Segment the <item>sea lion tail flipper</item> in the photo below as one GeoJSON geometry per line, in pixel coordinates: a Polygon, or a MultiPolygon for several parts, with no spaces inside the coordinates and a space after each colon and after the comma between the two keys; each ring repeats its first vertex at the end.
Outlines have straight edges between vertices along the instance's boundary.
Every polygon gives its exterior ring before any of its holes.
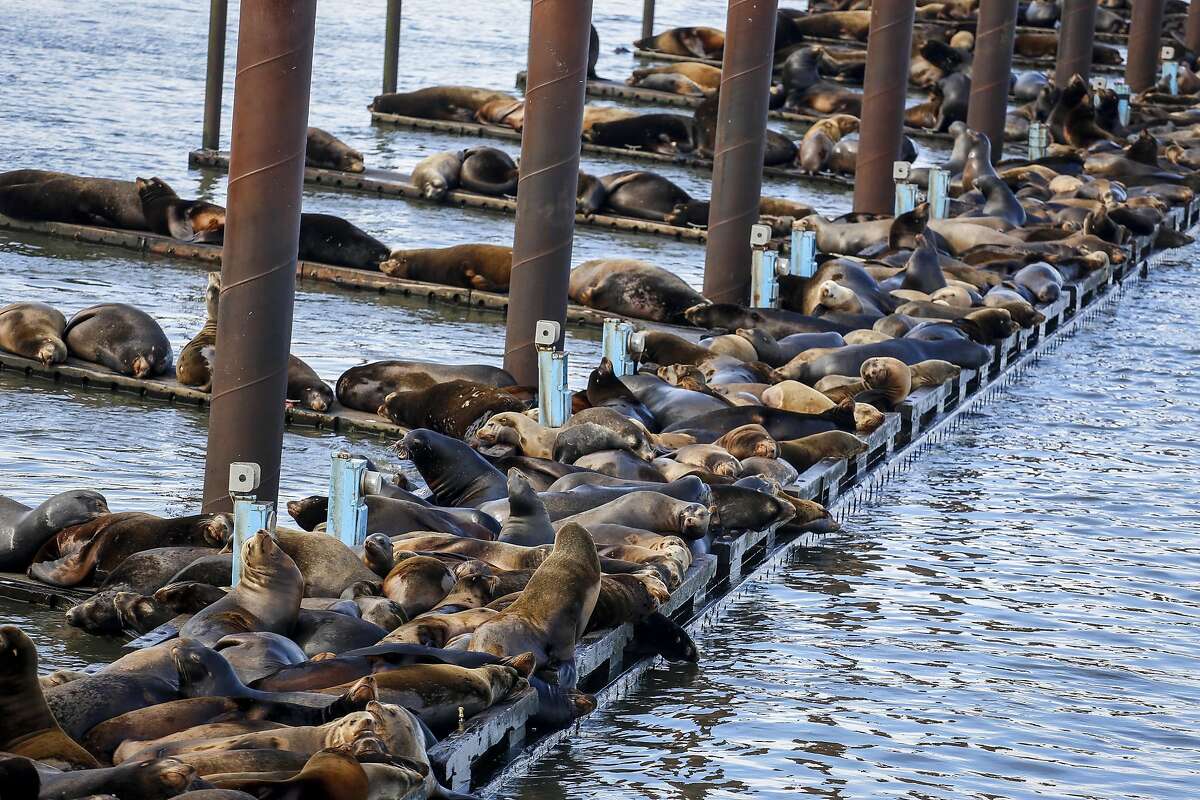
{"type": "Polygon", "coordinates": [[[561,661],[558,667],[558,681],[560,686],[569,689],[575,689],[578,679],[578,671],[575,658],[573,657],[569,659],[561,661]]]}

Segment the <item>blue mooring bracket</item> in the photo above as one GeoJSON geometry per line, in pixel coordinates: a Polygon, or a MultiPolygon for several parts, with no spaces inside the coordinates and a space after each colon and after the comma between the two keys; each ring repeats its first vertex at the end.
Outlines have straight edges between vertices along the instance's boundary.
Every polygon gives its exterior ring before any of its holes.
{"type": "Polygon", "coordinates": [[[928,172],[927,199],[929,206],[929,218],[934,219],[945,219],[949,213],[949,190],[950,174],[947,169],[940,167],[929,167],[928,172]]]}
{"type": "Polygon", "coordinates": [[[918,186],[910,181],[912,165],[906,161],[895,161],[893,167],[893,176],[895,188],[894,216],[899,216],[913,210],[918,203],[918,186]]]}
{"type": "Polygon", "coordinates": [[[361,546],[366,539],[368,509],[363,499],[365,479],[367,474],[367,460],[338,450],[331,455],[331,465],[326,532],[350,547],[361,546]]]}
{"type": "Polygon", "coordinates": [[[535,327],[535,345],[538,357],[538,398],[539,422],[544,426],[554,428],[561,427],[569,417],[571,396],[567,383],[567,354],[557,346],[561,335],[561,324],[548,320],[540,320],[535,327]]]}
{"type": "Polygon", "coordinates": [[[768,225],[757,223],[751,226],[750,236],[751,256],[751,287],[750,308],[774,307],[778,293],[777,278],[775,268],[777,254],[766,249],[772,239],[772,228],[768,225]]]}
{"type": "Polygon", "coordinates": [[[1028,160],[1035,160],[1044,158],[1047,154],[1051,139],[1049,126],[1045,123],[1039,122],[1033,122],[1029,124],[1028,137],[1028,160]]]}
{"type": "Polygon", "coordinates": [[[620,377],[635,373],[634,346],[635,329],[632,324],[618,318],[605,318],[603,325],[602,348],[602,355],[610,360],[613,366],[614,374],[620,377]]]}
{"type": "Polygon", "coordinates": [[[1175,56],[1175,51],[1173,47],[1168,46],[1164,46],[1161,51],[1162,59],[1160,76],[1160,80],[1166,83],[1169,94],[1174,95],[1178,95],[1178,62],[1174,60],[1175,56]]]}
{"type": "Polygon", "coordinates": [[[816,270],[816,232],[809,230],[800,230],[793,227],[791,234],[789,268],[790,275],[806,278],[814,277],[816,270]]]}
{"type": "Polygon", "coordinates": [[[229,489],[233,504],[234,526],[232,544],[233,555],[232,562],[232,585],[236,586],[240,578],[242,562],[242,549],[245,541],[259,531],[264,529],[273,532],[275,527],[275,511],[272,503],[258,500],[255,494],[261,479],[261,469],[258,464],[247,462],[235,462],[230,464],[229,489]]]}
{"type": "Polygon", "coordinates": [[[1130,90],[1127,84],[1122,81],[1116,80],[1112,82],[1111,87],[1117,97],[1118,107],[1118,116],[1122,126],[1128,126],[1130,118],[1130,90]]]}

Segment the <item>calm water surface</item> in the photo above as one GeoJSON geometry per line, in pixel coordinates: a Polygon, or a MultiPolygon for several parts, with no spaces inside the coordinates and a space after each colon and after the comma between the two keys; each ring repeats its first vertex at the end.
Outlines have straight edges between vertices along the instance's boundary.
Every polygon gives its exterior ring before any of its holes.
{"type": "MultiPolygon", "coordinates": [[[[577,737],[505,791],[523,797],[790,797],[802,792],[833,797],[1188,797],[1197,795],[1197,632],[1200,507],[1193,492],[1200,406],[1193,283],[1186,267],[1200,257],[1194,248],[1139,287],[898,479],[847,524],[845,534],[799,554],[769,580],[753,583],[699,639],[705,657],[699,670],[655,669],[632,695],[584,723],[577,737]]],[[[75,4],[50,0],[6,0],[0,19],[0,170],[35,166],[111,177],[159,174],[182,192],[224,200],[225,176],[188,171],[185,153],[199,143],[208,4],[191,2],[75,4]]],[[[199,505],[206,418],[197,412],[0,377],[0,493],[31,503],[74,485],[100,488],[115,508],[184,514],[199,505]]],[[[301,283],[298,292],[292,348],[331,380],[355,362],[401,356],[499,364],[504,330],[493,316],[301,283]]],[[[203,267],[187,262],[137,259],[115,250],[0,233],[0,301],[43,299],[69,312],[104,299],[133,302],[154,313],[178,349],[202,324],[203,267]]],[[[470,139],[372,128],[365,108],[380,81],[384,3],[320,3],[310,119],[360,148],[372,165],[406,169],[429,152],[464,146],[470,139]]],[[[508,89],[524,61],[529,3],[506,0],[452,5],[414,0],[405,3],[401,88],[451,82],[508,89]]],[[[304,209],[342,215],[396,247],[512,241],[512,218],[305,189],[304,209]]],[[[292,431],[284,441],[283,499],[324,490],[330,450],[347,446],[390,464],[387,442],[292,431]]],[[[117,646],[63,627],[59,613],[0,603],[0,620],[23,624],[40,642],[44,670],[112,660],[117,646]]],[[[580,229],[573,260],[613,256],[645,257],[699,285],[703,251],[694,245],[580,229]]],[[[603,45],[600,74],[623,78],[634,64],[614,49],[639,35],[640,2],[608,0],[594,9],[603,45]]],[[[658,25],[724,24],[724,4],[659,2],[658,25]]],[[[849,208],[848,196],[769,180],[763,191],[811,201],[833,213],[849,208]]],[[[576,384],[599,354],[595,336],[581,333],[570,340],[576,384]]],[[[699,196],[708,194],[707,174],[654,166],[699,196]]],[[[233,3],[224,118],[228,142],[237,9],[233,3]]],[[[629,165],[585,157],[584,168],[602,173],[629,165]]]]}

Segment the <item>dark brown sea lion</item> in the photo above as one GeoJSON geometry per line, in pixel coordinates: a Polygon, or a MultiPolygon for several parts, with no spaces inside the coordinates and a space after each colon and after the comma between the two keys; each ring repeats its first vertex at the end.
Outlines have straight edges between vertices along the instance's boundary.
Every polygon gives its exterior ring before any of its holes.
{"type": "Polygon", "coordinates": [[[478,382],[497,387],[513,386],[515,382],[511,375],[499,368],[483,365],[449,365],[413,360],[386,360],[353,367],[340,376],[336,385],[337,400],[348,408],[375,413],[387,395],[393,392],[410,391],[428,388],[438,383],[459,379],[478,382]]]}
{"type": "Polygon", "coordinates": [[[716,445],[725,449],[735,458],[742,459],[755,457],[768,458],[778,458],[778,448],[774,440],[765,428],[756,424],[748,424],[730,430],[715,442],[716,445]]]}
{"type": "Polygon", "coordinates": [[[772,493],[738,485],[713,487],[714,523],[727,533],[758,530],[787,523],[798,514],[790,501],[772,493]]]}
{"type": "Polygon", "coordinates": [[[225,636],[216,643],[214,648],[233,668],[242,683],[249,684],[258,679],[273,674],[283,667],[304,662],[307,658],[306,654],[292,639],[275,633],[257,631],[225,636]]]}
{"type": "Polygon", "coordinates": [[[325,800],[332,798],[339,800],[369,800],[371,786],[363,767],[355,757],[349,745],[320,750],[311,757],[300,772],[291,777],[285,778],[254,777],[217,779],[216,784],[219,788],[240,791],[262,800],[325,800]]]}
{"type": "Polygon", "coordinates": [[[108,368],[121,374],[139,378],[153,378],[166,372],[172,367],[172,349],[169,341],[159,325],[150,315],[130,305],[117,303],[93,305],[76,313],[66,324],[64,338],[69,351],[73,356],[108,368]]]}
{"type": "Polygon", "coordinates": [[[339,653],[376,644],[389,632],[385,629],[361,618],[331,610],[302,609],[289,635],[310,658],[323,653],[339,653]]]}
{"type": "Polygon", "coordinates": [[[513,656],[532,651],[538,668],[558,671],[559,686],[573,688],[577,679],[575,664],[575,642],[583,633],[596,603],[600,588],[601,570],[594,543],[583,526],[569,523],[558,530],[552,552],[537,569],[516,603],[475,629],[469,649],[499,656],[513,656]]]}
{"type": "Polygon", "coordinates": [[[180,630],[180,636],[211,646],[225,636],[253,631],[267,631],[286,635],[296,622],[304,587],[303,576],[293,561],[277,544],[268,532],[260,531],[245,541],[242,553],[242,567],[239,582],[229,593],[188,620],[180,630]]]}
{"type": "Polygon", "coordinates": [[[970,341],[919,341],[905,338],[889,340],[872,344],[849,345],[795,367],[789,366],[778,371],[782,376],[811,385],[826,375],[854,375],[859,371],[863,362],[870,358],[878,356],[890,356],[910,365],[931,359],[948,361],[964,368],[976,369],[991,361],[991,352],[988,348],[970,341]]]}
{"type": "Polygon", "coordinates": [[[85,177],[38,170],[19,170],[0,174],[0,213],[18,219],[104,226],[128,230],[148,230],[137,189],[132,181],[85,177]]]}
{"type": "Polygon", "coordinates": [[[588,620],[586,632],[609,629],[627,623],[640,623],[657,610],[662,600],[651,592],[646,583],[640,576],[621,574],[619,575],[603,575],[595,606],[588,620]]]}
{"type": "Polygon", "coordinates": [[[354,550],[330,535],[289,530],[281,527],[276,530],[274,540],[301,573],[303,593],[307,597],[339,597],[347,587],[357,582],[377,579],[373,572],[365,566],[354,550]]]}
{"type": "Polygon", "coordinates": [[[449,192],[458,188],[462,169],[462,151],[447,151],[433,154],[426,157],[416,164],[410,179],[425,199],[436,202],[442,202],[449,192]]]}
{"type": "Polygon", "coordinates": [[[180,198],[173,189],[160,178],[154,177],[147,179],[138,177],[135,181],[148,229],[152,232],[182,241],[205,242],[223,242],[225,211],[223,207],[201,200],[186,201],[180,198]]]}
{"type": "Polygon", "coordinates": [[[707,90],[719,89],[721,68],[715,66],[698,62],[683,61],[652,67],[634,69],[631,78],[625,82],[636,86],[643,85],[644,79],[651,75],[677,75],[685,77],[701,88],[707,90]]]}
{"type": "Polygon", "coordinates": [[[792,17],[792,21],[797,33],[807,37],[841,39],[866,42],[870,24],[870,11],[854,10],[810,13],[805,15],[792,17]]]}
{"type": "Polygon", "coordinates": [[[708,533],[711,517],[710,509],[704,504],[674,499],[654,491],[633,491],[601,505],[561,519],[554,523],[557,530],[561,532],[564,526],[574,524],[584,526],[602,523],[613,523],[664,534],[675,534],[687,540],[700,539],[708,533]]]}
{"type": "Polygon", "coordinates": [[[183,385],[196,387],[203,391],[211,391],[212,372],[215,355],[215,348],[221,279],[221,272],[208,272],[205,295],[206,320],[201,330],[183,347],[176,365],[176,378],[183,385]]]}
{"type": "Polygon", "coordinates": [[[679,27],[670,29],[654,36],[635,41],[634,46],[640,49],[649,50],[671,55],[688,56],[718,60],[722,58],[725,38],[721,31],[710,27],[679,27]]]}
{"type": "Polygon", "coordinates": [[[305,160],[307,166],[357,173],[362,173],[365,168],[362,154],[323,129],[309,126],[307,130],[305,160]]]}
{"type": "Polygon", "coordinates": [[[641,319],[664,322],[679,322],[683,320],[683,312],[694,306],[707,303],[706,299],[676,275],[646,262],[632,259],[597,259],[585,262],[574,268],[570,275],[568,293],[571,300],[585,306],[641,319]]]}
{"type": "Polygon", "coordinates": [[[477,507],[486,501],[507,498],[507,483],[504,475],[496,469],[465,443],[430,430],[419,429],[410,432],[402,439],[397,449],[402,456],[411,460],[431,490],[434,501],[441,505],[456,507],[477,507]]]}
{"type": "Polygon", "coordinates": [[[90,490],[71,490],[51,497],[34,509],[0,495],[0,571],[23,571],[43,546],[62,530],[84,524],[109,512],[104,496],[90,490]]]}
{"type": "Polygon", "coordinates": [[[388,394],[377,413],[396,424],[411,428],[425,428],[459,439],[465,439],[494,413],[524,411],[525,405],[511,394],[491,386],[466,380],[451,380],[425,389],[388,394]]]}
{"type": "Polygon", "coordinates": [[[40,548],[29,571],[30,576],[51,585],[72,586],[87,582],[95,572],[106,574],[114,570],[129,556],[155,546],[172,547],[223,547],[232,533],[232,521],[228,515],[199,515],[175,518],[163,518],[138,512],[125,512],[96,517],[82,524],[62,530],[40,548]]]}
{"type": "Polygon", "coordinates": [[[402,607],[407,618],[411,619],[424,613],[438,605],[454,586],[455,577],[443,562],[434,557],[417,555],[399,560],[383,581],[383,591],[386,597],[402,607]]]}
{"type": "Polygon", "coordinates": [[[690,152],[693,148],[691,119],[683,115],[664,113],[643,114],[607,122],[597,122],[583,132],[584,141],[597,145],[618,148],[632,148],[669,155],[690,152]]]}
{"type": "Polygon", "coordinates": [[[393,251],[387,260],[380,265],[380,270],[389,276],[483,291],[506,293],[510,284],[512,261],[512,249],[508,246],[484,244],[466,244],[440,248],[428,248],[393,251]]]}
{"type": "MultiPolygon", "coordinates": [[[[666,178],[655,173],[639,170],[627,170],[603,176],[600,180],[606,192],[606,206],[617,213],[628,216],[666,222],[673,225],[684,225],[688,223],[688,208],[693,199],[687,192],[666,178]]],[[[696,223],[707,225],[707,214],[696,223]]]]}
{"type": "Polygon", "coordinates": [[[516,100],[512,96],[503,92],[464,86],[437,86],[420,89],[412,92],[383,94],[374,97],[372,111],[431,119],[457,121],[473,121],[476,113],[485,103],[499,99],[516,100]]]}
{"type": "Polygon", "coordinates": [[[792,440],[780,441],[781,457],[802,473],[812,466],[827,458],[846,459],[866,451],[867,443],[850,433],[842,431],[830,431],[792,440]]]}
{"type": "Polygon", "coordinates": [[[168,758],[158,759],[149,758],[113,766],[44,776],[40,797],[51,798],[81,798],[99,795],[111,795],[122,798],[127,797],[145,798],[145,800],[166,800],[184,793],[198,776],[194,767],[179,760],[168,758]]]}
{"type": "Polygon", "coordinates": [[[299,260],[359,269],[374,270],[389,256],[390,248],[351,223],[339,217],[325,214],[301,213],[298,252],[299,260]]]}
{"type": "Polygon", "coordinates": [[[516,195],[519,170],[509,155],[503,151],[492,147],[475,147],[464,150],[460,178],[460,185],[467,190],[493,196],[516,195]]]}
{"type": "Polygon", "coordinates": [[[333,390],[322,380],[313,368],[294,355],[289,354],[286,397],[288,401],[298,403],[303,407],[314,411],[325,412],[331,408],[334,398],[333,390]]]}
{"type": "Polygon", "coordinates": [[[94,757],[72,740],[59,725],[47,704],[37,677],[37,654],[35,645],[24,632],[14,626],[1,626],[0,631],[0,706],[4,713],[0,715],[0,751],[36,760],[64,769],[94,769],[100,766],[94,757]]]}
{"type": "Polygon", "coordinates": [[[64,362],[67,357],[67,348],[63,338],[66,325],[66,320],[62,313],[43,303],[27,302],[11,304],[0,309],[0,349],[38,361],[45,366],[64,362]]]}

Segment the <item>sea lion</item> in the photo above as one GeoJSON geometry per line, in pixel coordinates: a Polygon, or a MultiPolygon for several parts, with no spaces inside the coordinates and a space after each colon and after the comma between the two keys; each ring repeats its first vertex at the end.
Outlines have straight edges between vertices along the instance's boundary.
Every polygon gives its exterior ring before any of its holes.
{"type": "Polygon", "coordinates": [[[415,360],[389,360],[370,363],[350,368],[339,377],[334,390],[338,401],[348,408],[375,413],[388,394],[393,392],[410,391],[428,388],[438,383],[459,379],[500,387],[512,386],[516,382],[505,370],[485,365],[447,365],[415,360]]]}
{"type": "Polygon", "coordinates": [[[961,368],[948,362],[937,360],[928,360],[909,366],[911,388],[914,390],[920,388],[939,385],[958,376],[961,372],[961,368]]]}
{"type": "Polygon", "coordinates": [[[380,265],[380,270],[390,276],[482,291],[507,293],[510,284],[512,261],[512,249],[508,246],[484,244],[466,244],[440,248],[427,248],[392,251],[388,259],[380,265]]]}
{"type": "Polygon", "coordinates": [[[67,357],[67,347],[63,339],[66,323],[65,315],[45,303],[27,302],[11,304],[0,309],[0,349],[38,361],[45,366],[64,362],[67,357]]]}
{"type": "Polygon", "coordinates": [[[990,175],[983,175],[975,178],[974,185],[984,194],[985,202],[983,209],[983,216],[998,217],[1013,227],[1020,227],[1025,224],[1027,217],[1025,210],[1004,180],[990,175]]]}
{"type": "Polygon", "coordinates": [[[92,769],[100,766],[94,757],[72,740],[64,731],[49,708],[37,677],[37,648],[26,634],[16,626],[0,626],[0,704],[4,712],[0,717],[0,751],[36,760],[64,769],[92,769]]]}
{"type": "Polygon", "coordinates": [[[460,121],[468,122],[474,120],[476,112],[486,103],[496,100],[513,101],[517,99],[504,92],[465,86],[433,86],[410,92],[381,94],[374,98],[371,108],[377,112],[439,120],[460,121]]]}
{"type": "Polygon", "coordinates": [[[711,515],[707,506],[700,503],[678,500],[654,491],[632,491],[606,503],[554,521],[555,528],[561,532],[564,525],[575,524],[586,526],[599,523],[614,523],[664,534],[674,534],[688,540],[701,539],[708,531],[711,515]]]}
{"type": "Polygon", "coordinates": [[[396,628],[384,638],[383,642],[407,642],[432,647],[442,648],[452,639],[460,635],[473,632],[478,626],[498,613],[494,609],[484,608],[473,608],[467,610],[448,613],[432,613],[424,614],[396,628]]]}
{"type": "Polygon", "coordinates": [[[623,624],[640,622],[656,611],[663,600],[651,592],[642,576],[622,574],[620,575],[603,575],[595,606],[587,622],[586,632],[590,632],[615,628],[623,624]]]}
{"type": "Polygon", "coordinates": [[[255,631],[266,631],[286,635],[294,625],[299,611],[304,585],[303,575],[294,562],[279,546],[267,531],[260,531],[245,541],[242,550],[242,568],[238,584],[227,595],[191,617],[180,629],[180,638],[193,639],[210,647],[226,635],[255,631]]]}
{"type": "Polygon", "coordinates": [[[240,680],[247,685],[263,677],[273,674],[283,667],[304,662],[307,658],[305,652],[291,639],[276,633],[258,631],[227,635],[218,640],[213,647],[232,667],[240,680]]]}
{"type": "Polygon", "coordinates": [[[654,36],[636,40],[633,45],[638,49],[649,50],[671,55],[686,56],[718,60],[722,58],[725,38],[721,31],[708,27],[679,27],[670,29],[654,36]]]}
{"type": "Polygon", "coordinates": [[[691,79],[681,74],[669,73],[656,73],[628,79],[627,83],[636,87],[693,97],[705,97],[708,92],[701,86],[691,79]]]}
{"type": "MultiPolygon", "coordinates": [[[[691,121],[694,139],[693,146],[694,153],[710,160],[715,157],[716,140],[719,117],[719,97],[717,91],[712,93],[696,107],[691,121]]],[[[765,166],[770,166],[791,164],[797,158],[798,146],[789,137],[768,128],[765,132],[765,145],[763,151],[763,162],[765,166]]]]}
{"type": "Polygon", "coordinates": [[[362,154],[325,130],[310,126],[307,130],[305,160],[307,166],[357,173],[364,173],[364,160],[362,154]]]}
{"type": "Polygon", "coordinates": [[[382,533],[373,533],[368,535],[364,541],[362,554],[363,564],[372,572],[381,578],[386,576],[394,566],[394,560],[390,538],[382,533]]]}
{"type": "Polygon", "coordinates": [[[310,659],[322,653],[339,653],[376,644],[389,632],[375,624],[357,617],[331,610],[302,609],[297,616],[297,620],[289,635],[310,659]]]}
{"type": "Polygon", "coordinates": [[[137,189],[132,181],[85,177],[39,170],[18,170],[0,173],[0,213],[18,219],[104,226],[127,230],[142,231],[148,230],[137,189]]]}
{"type": "Polygon", "coordinates": [[[603,186],[599,178],[579,170],[576,200],[576,213],[589,217],[600,211],[604,206],[606,199],[606,194],[603,186]]]}
{"type": "Polygon", "coordinates": [[[732,429],[716,440],[715,444],[719,447],[723,448],[734,458],[738,460],[755,457],[772,459],[778,457],[778,449],[774,440],[762,425],[748,424],[732,429]]]}
{"type": "Polygon", "coordinates": [[[418,429],[407,433],[396,448],[399,453],[412,461],[432,492],[432,497],[439,505],[474,508],[485,502],[502,498],[507,499],[507,482],[504,475],[496,469],[465,443],[433,431],[418,429]]]}
{"type": "Polygon", "coordinates": [[[94,573],[105,574],[115,569],[129,556],[154,546],[223,547],[232,533],[232,521],[228,515],[198,515],[174,518],[163,518],[136,512],[101,515],[79,525],[61,530],[38,550],[28,571],[29,575],[43,582],[59,586],[74,586],[88,581],[94,573]]]}
{"type": "Polygon", "coordinates": [[[458,151],[445,151],[428,156],[416,164],[410,179],[425,199],[437,202],[443,202],[449,192],[458,188],[461,178],[463,153],[458,151]]]}
{"type": "Polygon", "coordinates": [[[513,395],[486,384],[457,379],[418,390],[392,393],[386,396],[376,413],[398,425],[411,428],[424,428],[459,439],[466,439],[495,413],[524,411],[525,405],[513,395]]]}
{"type": "Polygon", "coordinates": [[[407,619],[412,619],[436,607],[455,585],[455,577],[443,562],[433,557],[417,555],[399,560],[383,581],[383,590],[386,597],[401,606],[407,619]]]}
{"type": "MultiPolygon", "coordinates": [[[[193,614],[224,596],[227,590],[215,585],[193,581],[178,581],[169,583],[153,593],[154,600],[178,614],[193,614]]],[[[224,583],[229,584],[228,578],[224,583]]]]}
{"type": "Polygon", "coordinates": [[[802,364],[784,366],[778,371],[782,377],[813,385],[821,378],[828,375],[852,375],[858,373],[864,361],[875,356],[889,356],[910,364],[930,359],[945,360],[964,368],[976,369],[991,361],[991,351],[984,346],[968,341],[921,341],[906,338],[892,339],[874,344],[862,345],[849,345],[802,364]]]}
{"type": "Polygon", "coordinates": [[[509,510],[498,538],[501,542],[526,546],[534,546],[552,544],[555,539],[554,528],[544,505],[523,474],[519,470],[513,469],[508,472],[507,488],[508,492],[509,510]]]}
{"type": "Polygon", "coordinates": [[[489,448],[497,446],[513,446],[526,456],[547,459],[552,458],[559,431],[543,426],[523,413],[513,412],[502,412],[493,415],[477,430],[475,436],[479,443],[489,448]]]}
{"type": "Polygon", "coordinates": [[[842,431],[830,431],[793,440],[779,441],[781,457],[802,473],[814,465],[827,458],[847,459],[866,451],[868,446],[866,442],[853,434],[842,431]]]}
{"type": "Polygon", "coordinates": [[[715,440],[721,433],[746,424],[762,425],[775,440],[796,438],[813,433],[836,429],[852,430],[854,426],[853,409],[848,405],[835,407],[816,415],[801,414],[763,406],[738,406],[715,411],[669,427],[668,432],[692,432],[699,441],[715,440]]]}
{"type": "Polygon", "coordinates": [[[299,260],[360,269],[377,270],[381,262],[388,258],[390,249],[384,244],[349,222],[337,216],[323,214],[301,213],[298,252],[299,260]]]}
{"type": "Polygon", "coordinates": [[[64,330],[64,339],[70,353],[77,358],[104,366],[118,373],[138,378],[154,378],[172,367],[172,349],[169,341],[157,322],[143,311],[127,304],[111,303],[90,306],[78,312],[68,321],[64,330]]]}
{"type": "Polygon", "coordinates": [[[89,490],[71,490],[51,497],[35,508],[31,508],[8,498],[0,496],[0,571],[23,571],[41,548],[61,530],[81,525],[109,512],[105,498],[97,492],[89,490]]]}
{"type": "Polygon", "coordinates": [[[722,447],[712,444],[693,444],[678,449],[670,458],[681,464],[696,467],[712,474],[728,478],[737,478],[741,470],[740,462],[722,447]]]}
{"type": "Polygon", "coordinates": [[[528,652],[534,653],[537,668],[557,671],[559,686],[573,689],[578,678],[574,661],[576,640],[583,634],[598,597],[601,579],[600,563],[593,540],[582,525],[569,522],[558,530],[550,555],[538,567],[518,600],[495,617],[484,622],[474,631],[468,650],[500,656],[513,656],[528,652]]]}
{"type": "Polygon", "coordinates": [[[724,532],[755,531],[785,524],[796,516],[797,511],[790,501],[771,492],[759,490],[740,485],[713,487],[714,521],[724,532]]]}
{"type": "Polygon", "coordinates": [[[804,414],[820,414],[836,405],[826,395],[809,386],[794,380],[787,380],[776,384],[764,391],[762,397],[764,405],[804,414]]]}
{"type": "Polygon", "coordinates": [[[1023,267],[1012,276],[1011,281],[1018,289],[1028,293],[1032,299],[1041,304],[1047,304],[1055,302],[1061,295],[1063,283],[1063,278],[1060,272],[1054,267],[1044,262],[1037,262],[1023,267]]]}
{"type": "Polygon", "coordinates": [[[147,227],[152,232],[182,241],[222,243],[225,221],[225,208],[202,200],[185,201],[181,199],[174,190],[161,179],[156,177],[146,179],[138,177],[135,181],[147,227]]]}
{"type": "Polygon", "coordinates": [[[855,10],[853,11],[835,11],[810,13],[791,17],[793,26],[797,34],[804,37],[811,37],[848,40],[866,42],[870,26],[870,11],[855,10]]]}
{"type": "MultiPolygon", "coordinates": [[[[351,548],[332,536],[291,530],[280,527],[275,532],[274,541],[301,573],[303,597],[338,597],[349,586],[359,581],[377,580],[377,576],[368,568],[351,548]]],[[[368,522],[371,518],[370,511],[374,500],[389,500],[372,495],[368,499],[368,522]]]]}
{"type": "Polygon", "coordinates": [[[519,170],[509,155],[503,151],[492,147],[481,146],[463,150],[459,181],[460,185],[467,190],[493,196],[516,195],[519,170]]]}
{"type": "Polygon", "coordinates": [[[205,293],[205,303],[206,315],[205,322],[200,331],[182,349],[176,367],[176,378],[182,385],[198,387],[202,391],[211,391],[212,372],[215,355],[215,347],[220,294],[222,282],[220,272],[208,272],[205,293]]]}
{"type": "Polygon", "coordinates": [[[492,100],[482,105],[475,114],[474,120],[486,124],[508,127],[518,131],[523,129],[525,110],[526,106],[524,100],[517,100],[507,96],[492,100]]]}
{"type": "Polygon", "coordinates": [[[617,148],[631,148],[669,155],[691,152],[694,148],[691,121],[687,116],[665,113],[650,113],[604,122],[596,122],[584,130],[583,140],[594,145],[617,148]]]}
{"type": "MultiPolygon", "coordinates": [[[[244,777],[214,777],[216,786],[222,789],[239,791],[262,800],[323,800],[328,797],[343,800],[369,800],[371,784],[363,767],[356,758],[347,741],[345,745],[321,749],[313,754],[298,773],[285,778],[269,773],[249,774],[244,777]]],[[[410,770],[415,784],[421,780],[420,774],[410,770]]]]}
{"type": "MultiPolygon", "coordinates": [[[[641,170],[626,170],[603,176],[600,180],[606,193],[605,205],[616,213],[632,217],[664,222],[674,225],[685,225],[690,221],[688,211],[692,198],[687,192],[666,178],[655,173],[641,170]]],[[[696,224],[707,225],[707,214],[696,220],[696,224]]]]}
{"type": "Polygon", "coordinates": [[[868,389],[881,393],[893,406],[907,397],[911,390],[911,371],[905,363],[894,358],[886,357],[878,357],[865,360],[860,367],[860,376],[868,389]]]}
{"type": "Polygon", "coordinates": [[[104,795],[144,798],[148,800],[166,800],[184,793],[198,776],[194,767],[179,760],[171,758],[147,758],[110,767],[46,775],[43,778],[40,797],[49,798],[80,798],[104,795]]]}
{"type": "Polygon", "coordinates": [[[114,635],[124,632],[144,634],[173,619],[175,615],[174,611],[158,603],[154,598],[131,592],[105,590],[68,609],[66,616],[68,624],[96,635],[114,635]]]}
{"type": "Polygon", "coordinates": [[[643,261],[632,259],[598,259],[587,261],[574,268],[570,273],[568,293],[571,300],[585,306],[641,319],[663,322],[682,322],[684,311],[694,306],[707,303],[706,299],[677,275],[643,261]]]}
{"type": "Polygon", "coordinates": [[[653,75],[679,75],[685,77],[703,90],[711,90],[718,89],[720,85],[720,68],[715,66],[698,62],[684,61],[652,67],[634,69],[630,78],[626,80],[627,85],[642,86],[647,77],[653,75]]]}
{"type": "Polygon", "coordinates": [[[334,398],[333,390],[322,380],[313,368],[294,355],[289,355],[287,378],[286,401],[299,403],[302,407],[319,412],[326,412],[331,408],[334,398]]]}

